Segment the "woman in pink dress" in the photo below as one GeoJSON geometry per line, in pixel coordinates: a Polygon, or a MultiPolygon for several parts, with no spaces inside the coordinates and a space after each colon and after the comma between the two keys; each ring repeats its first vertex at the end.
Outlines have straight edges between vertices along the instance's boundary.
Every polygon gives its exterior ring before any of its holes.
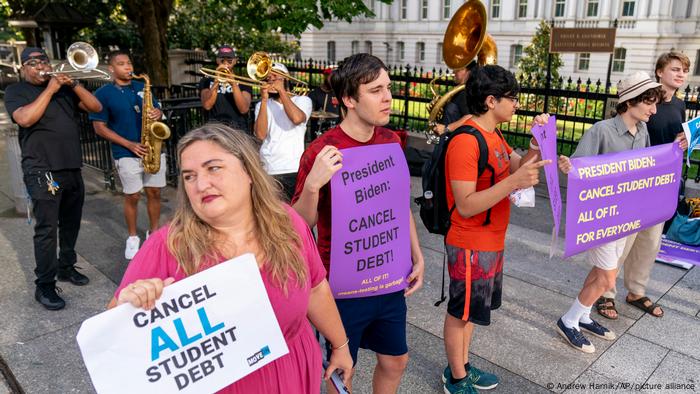
{"type": "Polygon", "coordinates": [[[346,383],[352,375],[352,359],[348,350],[347,339],[310,229],[294,210],[282,202],[280,186],[264,170],[252,140],[242,132],[235,132],[225,126],[207,125],[186,134],[178,143],[178,156],[181,170],[176,211],[171,222],[149,237],[130,264],[109,307],[128,302],[137,307],[152,309],[161,294],[163,287],[214,265],[245,253],[253,253],[256,257],[267,293],[289,349],[289,353],[223,389],[223,393],[320,393],[321,376],[327,379],[334,370],[339,369],[346,383]],[[320,349],[312,330],[312,323],[333,345],[330,363],[324,374],[320,349]]]}

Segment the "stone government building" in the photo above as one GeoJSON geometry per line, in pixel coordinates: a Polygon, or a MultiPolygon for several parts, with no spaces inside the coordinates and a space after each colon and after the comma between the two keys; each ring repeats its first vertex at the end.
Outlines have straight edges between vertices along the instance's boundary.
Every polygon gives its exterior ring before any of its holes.
{"type": "MultiPolygon", "coordinates": [[[[673,49],[684,52],[692,60],[689,81],[692,86],[700,84],[700,0],[486,0],[487,17],[487,32],[493,35],[498,45],[498,63],[514,72],[541,19],[552,20],[557,27],[612,27],[616,18],[618,23],[611,79],[614,83],[630,72],[640,70],[652,73],[655,60],[660,53],[673,49]]],[[[369,52],[381,58],[390,65],[410,64],[423,67],[427,70],[445,67],[441,56],[443,35],[450,18],[464,2],[460,0],[395,0],[389,5],[373,0],[365,0],[366,5],[376,13],[374,18],[358,18],[351,23],[341,22],[327,22],[321,30],[311,27],[301,36],[301,58],[338,61],[354,53],[369,52]]],[[[608,53],[562,53],[563,65],[559,75],[592,80],[605,80],[609,59],[608,53]]]]}

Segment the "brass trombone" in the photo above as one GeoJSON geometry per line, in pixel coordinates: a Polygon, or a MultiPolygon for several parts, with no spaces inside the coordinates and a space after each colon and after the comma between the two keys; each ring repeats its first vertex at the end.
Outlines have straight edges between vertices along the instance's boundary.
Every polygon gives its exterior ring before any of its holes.
{"type": "Polygon", "coordinates": [[[40,72],[40,76],[50,76],[60,74],[65,74],[74,79],[103,79],[107,80],[111,79],[109,74],[97,68],[99,61],[99,57],[97,52],[90,44],[83,42],[76,42],[69,46],[66,57],[70,66],[73,69],[66,69],[66,63],[61,63],[56,71],[46,72],[40,72]]]}

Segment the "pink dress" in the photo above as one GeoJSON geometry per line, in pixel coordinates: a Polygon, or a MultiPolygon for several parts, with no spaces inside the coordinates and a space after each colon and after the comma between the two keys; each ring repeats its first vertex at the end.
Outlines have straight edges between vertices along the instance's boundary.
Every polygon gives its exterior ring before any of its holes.
{"type": "MultiPolygon", "coordinates": [[[[306,285],[301,289],[292,281],[287,282],[288,293],[286,297],[281,288],[274,286],[264,267],[260,272],[273,309],[289,349],[289,353],[220,391],[220,393],[262,394],[279,393],[319,393],[322,374],[322,361],[320,348],[306,315],[309,302],[310,290],[324,280],[326,273],[319,256],[312,234],[303,219],[290,207],[286,206],[294,227],[301,238],[302,248],[301,252],[309,272],[306,285]]],[[[148,238],[129,265],[115,296],[127,285],[139,279],[175,277],[176,281],[186,277],[178,269],[176,260],[167,249],[168,226],[165,226],[148,238]]]]}

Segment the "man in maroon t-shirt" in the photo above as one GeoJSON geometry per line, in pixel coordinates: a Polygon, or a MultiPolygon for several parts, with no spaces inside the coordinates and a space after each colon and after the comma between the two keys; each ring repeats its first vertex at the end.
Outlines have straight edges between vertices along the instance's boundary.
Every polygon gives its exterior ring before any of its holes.
{"type": "MultiPolygon", "coordinates": [[[[310,227],[318,226],[318,247],[325,267],[330,273],[331,211],[331,200],[330,179],[342,166],[342,154],[338,149],[389,143],[400,143],[398,136],[392,131],[380,126],[388,124],[391,108],[390,80],[386,67],[380,59],[368,54],[359,54],[347,57],[331,76],[331,84],[345,116],[341,124],[323,134],[308,147],[301,157],[295,193],[292,201],[294,209],[306,220],[310,227]]],[[[396,392],[408,361],[406,338],[406,305],[405,298],[423,285],[424,261],[420,248],[414,218],[410,214],[410,238],[413,269],[408,278],[409,287],[403,291],[374,296],[336,300],[348,337],[351,354],[356,363],[358,347],[369,349],[377,354],[377,366],[374,373],[373,388],[374,393],[389,393],[396,392]]],[[[327,346],[331,352],[334,347],[327,346]]],[[[410,200],[410,194],[405,197],[410,200]]]]}

